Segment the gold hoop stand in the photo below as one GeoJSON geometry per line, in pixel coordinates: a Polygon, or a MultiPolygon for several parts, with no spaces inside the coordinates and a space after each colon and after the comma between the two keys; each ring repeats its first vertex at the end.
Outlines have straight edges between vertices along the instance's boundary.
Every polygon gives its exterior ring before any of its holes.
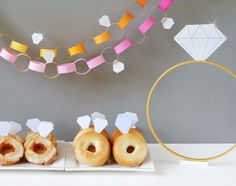
{"type": "Polygon", "coordinates": [[[195,61],[194,60],[190,61],[182,62],[178,64],[173,66],[167,70],[156,80],[151,89],[148,95],[147,101],[146,104],[146,115],[148,124],[151,132],[154,137],[159,144],[168,151],[174,155],[180,158],[191,161],[208,161],[212,160],[217,159],[226,155],[235,149],[236,149],[236,144],[231,147],[224,152],[220,154],[211,157],[199,158],[189,157],[178,153],[167,146],[166,146],[160,138],[158,134],[154,131],[152,123],[150,117],[150,104],[152,95],[155,89],[161,80],[171,72],[180,67],[185,65],[196,64],[206,64],[214,66],[221,69],[222,70],[227,73],[234,78],[236,78],[236,74],[229,69],[222,65],[211,61],[205,61],[199,60],[201,61],[195,61]]]}

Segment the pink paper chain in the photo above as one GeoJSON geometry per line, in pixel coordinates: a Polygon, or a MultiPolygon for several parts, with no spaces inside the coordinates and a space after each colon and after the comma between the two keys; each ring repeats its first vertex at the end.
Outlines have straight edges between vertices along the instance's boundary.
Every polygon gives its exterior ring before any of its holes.
{"type": "MultiPolygon", "coordinates": [[[[13,65],[18,71],[25,72],[29,70],[36,72],[42,73],[46,74],[45,73],[47,66],[51,63],[44,63],[39,61],[31,60],[30,56],[26,54],[17,54],[10,50],[5,48],[1,48],[0,51],[0,56],[7,61],[13,64],[13,65]],[[30,59],[29,60],[28,68],[24,69],[20,69],[16,64],[17,58],[23,55],[30,59]]],[[[93,69],[98,67],[106,62],[106,60],[102,52],[102,54],[87,61],[86,60],[81,58],[76,60],[73,62],[62,64],[57,65],[57,74],[51,77],[46,76],[46,77],[51,78],[57,77],[58,76],[62,74],[76,73],[81,75],[85,75],[86,74],[93,69]],[[88,69],[84,72],[79,72],[76,66],[77,63],[83,61],[86,63],[88,69]]],[[[120,54],[121,54],[131,47],[135,45],[129,37],[128,37],[122,41],[113,48],[113,50],[116,54],[118,59],[120,54]]],[[[146,33],[154,26],[156,22],[154,18],[150,16],[138,27],[139,32],[140,32],[145,36],[146,33]]],[[[164,12],[166,12],[168,8],[172,5],[173,1],[174,0],[161,0],[159,4],[159,8],[164,12]]]]}

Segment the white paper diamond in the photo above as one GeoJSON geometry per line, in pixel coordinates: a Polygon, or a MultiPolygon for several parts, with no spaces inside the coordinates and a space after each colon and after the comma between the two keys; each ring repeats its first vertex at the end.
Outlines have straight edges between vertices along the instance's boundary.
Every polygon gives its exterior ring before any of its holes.
{"type": "Polygon", "coordinates": [[[32,34],[32,40],[35,45],[38,45],[43,39],[43,34],[39,33],[36,33],[32,34]]]}
{"type": "Polygon", "coordinates": [[[38,131],[40,135],[40,136],[45,137],[47,137],[49,133],[50,134],[53,130],[54,128],[54,124],[51,122],[45,121],[41,121],[39,125],[38,126],[38,131]]]}
{"type": "Polygon", "coordinates": [[[225,35],[221,33],[219,29],[214,25],[216,24],[202,24],[200,25],[186,25],[174,38],[175,41],[191,56],[196,60],[205,60],[217,50],[226,40],[227,39],[225,35]]]}
{"type": "Polygon", "coordinates": [[[94,121],[94,127],[96,132],[99,133],[103,131],[106,127],[108,125],[108,121],[106,119],[96,118],[94,121]]]}
{"type": "Polygon", "coordinates": [[[113,71],[117,73],[119,73],[123,71],[124,69],[124,63],[121,62],[117,60],[116,59],[113,63],[113,71]]]}
{"type": "Polygon", "coordinates": [[[38,127],[40,123],[40,120],[37,118],[33,118],[35,119],[31,119],[27,120],[26,126],[32,130],[34,132],[38,132],[38,127]]]}
{"type": "Polygon", "coordinates": [[[163,17],[161,21],[164,28],[165,29],[171,29],[174,24],[174,22],[173,18],[165,17],[163,17]]]}
{"type": "Polygon", "coordinates": [[[77,118],[77,122],[80,126],[83,130],[84,129],[89,128],[90,122],[91,124],[91,120],[90,116],[86,115],[86,116],[79,117],[77,118]]]}
{"type": "Polygon", "coordinates": [[[13,121],[10,121],[9,123],[11,127],[10,132],[9,133],[13,135],[14,135],[21,131],[22,129],[21,124],[17,123],[13,121]]]}
{"type": "Polygon", "coordinates": [[[45,52],[43,57],[47,63],[52,63],[55,57],[55,53],[54,52],[49,50],[50,51],[45,51],[45,52]]]}
{"type": "Polygon", "coordinates": [[[111,26],[110,20],[108,16],[107,15],[103,15],[99,20],[99,24],[102,26],[107,27],[107,28],[111,26]]]}
{"type": "Polygon", "coordinates": [[[94,122],[94,120],[98,118],[102,119],[106,119],[105,115],[96,111],[95,112],[91,114],[92,121],[94,122]]]}
{"type": "Polygon", "coordinates": [[[0,136],[8,136],[8,135],[10,131],[11,127],[9,123],[10,122],[4,121],[0,121],[0,136]]]}
{"type": "Polygon", "coordinates": [[[116,119],[115,124],[116,127],[124,134],[128,134],[131,127],[132,127],[132,123],[130,119],[126,116],[124,115],[126,114],[119,114],[116,119]]]}
{"type": "Polygon", "coordinates": [[[135,124],[138,122],[138,118],[136,113],[129,112],[125,112],[124,114],[128,119],[129,117],[129,121],[130,120],[132,124],[132,128],[136,128],[135,124]]]}

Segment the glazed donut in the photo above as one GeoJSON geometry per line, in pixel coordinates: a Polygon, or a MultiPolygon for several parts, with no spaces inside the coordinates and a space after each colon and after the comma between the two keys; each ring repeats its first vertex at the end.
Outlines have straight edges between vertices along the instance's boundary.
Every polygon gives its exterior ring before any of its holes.
{"type": "Polygon", "coordinates": [[[9,135],[5,137],[0,137],[0,164],[3,165],[11,165],[16,163],[20,161],[22,158],[24,154],[24,152],[23,141],[21,137],[17,135],[9,135]]]}
{"type": "Polygon", "coordinates": [[[122,166],[131,167],[139,166],[145,159],[147,155],[147,146],[144,138],[140,132],[136,129],[130,129],[129,133],[127,134],[123,134],[118,130],[113,133],[111,137],[111,141],[113,145],[112,150],[113,156],[116,162],[122,166]]]}
{"type": "Polygon", "coordinates": [[[57,145],[55,136],[51,133],[46,137],[42,137],[37,133],[32,132],[28,132],[27,136],[26,136],[24,145],[25,149],[25,158],[26,158],[28,162],[30,162],[34,164],[43,165],[49,164],[55,161],[57,157],[57,150],[56,145],[57,145]]]}
{"type": "Polygon", "coordinates": [[[85,163],[89,165],[90,166],[100,166],[105,164],[108,160],[110,156],[110,144],[108,139],[109,137],[105,130],[101,133],[96,133],[93,128],[89,128],[79,132],[75,138],[73,144],[74,155],[76,160],[81,163],[85,163]]]}

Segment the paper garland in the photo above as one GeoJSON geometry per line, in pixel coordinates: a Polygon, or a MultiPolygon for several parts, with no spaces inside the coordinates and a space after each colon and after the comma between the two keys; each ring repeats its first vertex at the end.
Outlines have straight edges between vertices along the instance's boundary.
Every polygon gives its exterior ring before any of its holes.
{"type": "MultiPolygon", "coordinates": [[[[92,52],[95,53],[99,47],[99,45],[100,45],[110,40],[116,41],[117,40],[121,38],[124,33],[124,31],[134,18],[140,18],[138,17],[140,16],[136,17],[128,10],[133,6],[137,5],[142,8],[141,14],[143,14],[144,9],[146,5],[147,5],[149,1],[147,0],[135,0],[128,3],[125,13],[120,20],[116,23],[110,23],[107,27],[107,31],[101,33],[96,36],[92,37],[87,37],[80,43],[70,47],[66,48],[67,52],[70,57],[84,53],[84,54],[89,53],[90,53],[86,48],[85,44],[87,40],[92,40],[96,46],[96,50],[92,52]],[[121,30],[121,32],[120,36],[116,38],[112,37],[112,35],[111,26],[115,26],[121,30]]],[[[43,34],[39,33],[36,33],[32,34],[32,42],[34,43],[26,44],[22,43],[24,42],[19,42],[12,39],[11,43],[9,48],[12,49],[17,52],[22,53],[27,53],[28,50],[30,46],[34,45],[38,45],[43,39],[43,34]]],[[[48,49],[40,48],[39,46],[40,50],[39,57],[43,57],[46,49],[47,52],[48,50],[52,51],[56,54],[58,53],[58,49],[62,46],[59,46],[54,49],[48,49]]],[[[7,35],[11,38],[13,37],[9,34],[5,34],[5,32],[3,35],[7,35]]]]}
{"type": "MultiPolygon", "coordinates": [[[[117,44],[114,48],[108,47],[103,49],[100,55],[89,60],[84,59],[80,58],[72,62],[61,64],[57,64],[56,62],[52,62],[53,57],[57,56],[57,51],[54,49],[42,49],[40,52],[40,56],[45,56],[45,52],[48,55],[46,60],[51,62],[47,63],[31,59],[31,57],[23,52],[27,51],[27,47],[17,42],[13,42],[13,47],[19,51],[19,47],[22,53],[16,54],[12,50],[5,48],[0,48],[0,56],[4,59],[13,64],[13,65],[17,71],[25,72],[30,70],[36,72],[43,73],[45,77],[50,79],[55,78],[63,74],[75,73],[80,75],[84,75],[93,69],[107,62],[108,62],[103,54],[107,50],[112,50],[117,57],[113,60],[113,68],[116,73],[120,72],[124,69],[124,65],[121,64],[122,62],[117,63],[120,55],[132,46],[135,46],[138,43],[134,43],[128,36],[126,39],[117,44]],[[28,64],[26,68],[22,68],[18,66],[17,61],[21,56],[28,58],[28,64]],[[47,68],[50,64],[55,66],[56,74],[50,75],[46,73],[47,68]],[[81,72],[79,67],[77,66],[83,62],[87,67],[86,71],[81,72]]],[[[145,37],[145,34],[157,23],[162,23],[165,29],[164,23],[157,21],[149,14],[146,20],[138,27],[138,31],[145,37]]],[[[159,4],[159,8],[164,12],[173,4],[173,0],[162,0],[159,4]]],[[[121,29],[126,27],[129,22],[131,16],[127,14],[117,23],[121,29]]],[[[101,44],[104,40],[108,40],[109,36],[108,31],[96,37],[96,43],[101,44]]],[[[84,51],[83,49],[83,45],[79,44],[69,49],[70,53],[73,53],[73,55],[76,55],[78,50],[84,51]]],[[[143,7],[147,4],[148,0],[142,1],[135,1],[143,7]]]]}

